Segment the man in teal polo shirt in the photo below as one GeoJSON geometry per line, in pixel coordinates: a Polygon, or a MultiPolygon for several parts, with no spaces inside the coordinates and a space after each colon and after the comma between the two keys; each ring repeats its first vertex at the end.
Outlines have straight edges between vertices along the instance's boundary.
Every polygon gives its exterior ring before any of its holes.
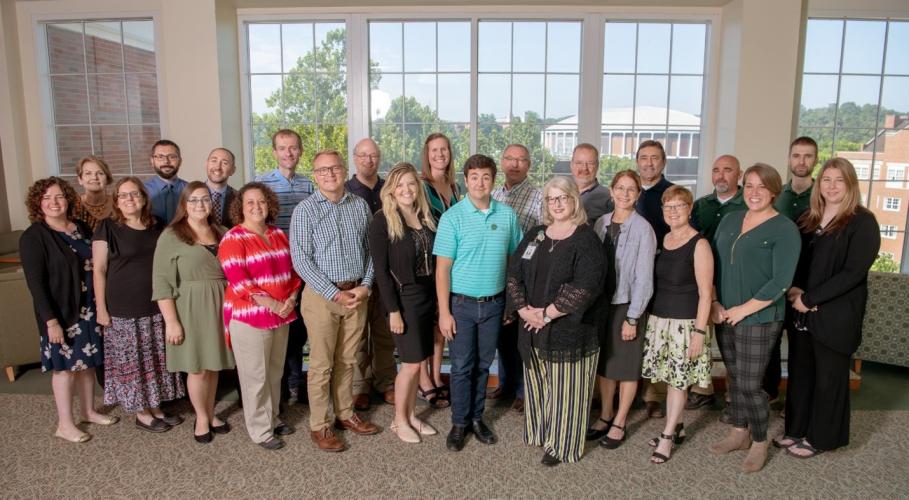
{"type": "Polygon", "coordinates": [[[472,155],[462,167],[469,195],[448,209],[439,221],[433,252],[437,258],[436,285],[439,307],[439,329],[448,342],[451,365],[451,392],[452,428],[447,439],[448,450],[459,451],[463,448],[467,432],[473,432],[478,440],[486,444],[496,443],[496,437],[483,421],[489,368],[494,359],[505,306],[504,292],[508,257],[514,252],[523,235],[515,213],[508,205],[492,200],[491,194],[497,170],[494,160],[484,155],[472,155]]]}

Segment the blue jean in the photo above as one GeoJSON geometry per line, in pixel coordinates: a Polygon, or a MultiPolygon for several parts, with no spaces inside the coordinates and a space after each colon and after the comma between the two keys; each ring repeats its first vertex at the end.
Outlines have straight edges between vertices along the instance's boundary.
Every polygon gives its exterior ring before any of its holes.
{"type": "Polygon", "coordinates": [[[454,338],[449,343],[449,351],[451,363],[451,396],[452,424],[457,425],[465,425],[482,418],[485,407],[486,391],[490,366],[494,360],[505,304],[504,296],[482,303],[458,296],[452,296],[450,304],[456,327],[454,338]]]}

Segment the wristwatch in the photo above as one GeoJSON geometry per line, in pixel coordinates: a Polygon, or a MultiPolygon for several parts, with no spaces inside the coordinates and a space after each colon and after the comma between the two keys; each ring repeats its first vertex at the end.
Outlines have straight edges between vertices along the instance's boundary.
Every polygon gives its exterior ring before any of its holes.
{"type": "Polygon", "coordinates": [[[546,308],[544,308],[543,313],[543,321],[546,325],[547,324],[551,323],[552,319],[552,318],[547,315],[546,308]]]}
{"type": "Polygon", "coordinates": [[[626,317],[625,320],[629,325],[633,326],[637,326],[638,321],[636,318],[626,317]]]}

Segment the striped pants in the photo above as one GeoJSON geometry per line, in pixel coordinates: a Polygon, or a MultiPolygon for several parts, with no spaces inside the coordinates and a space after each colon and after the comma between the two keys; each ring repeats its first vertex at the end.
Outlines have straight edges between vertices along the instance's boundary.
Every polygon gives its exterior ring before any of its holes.
{"type": "Polygon", "coordinates": [[[783,322],[772,322],[755,325],[737,325],[733,327],[726,324],[716,326],[716,337],[730,381],[732,420],[734,426],[740,428],[749,428],[754,441],[762,442],[766,440],[769,416],[769,405],[768,396],[763,387],[763,379],[777,339],[781,332],[783,322]]]}
{"type": "Polygon", "coordinates": [[[530,359],[525,361],[524,369],[525,391],[525,419],[524,440],[525,444],[543,447],[545,451],[567,463],[578,462],[583,454],[585,443],[585,433],[588,425],[590,405],[597,365],[598,354],[570,363],[556,363],[541,359],[536,349],[530,359]]]}

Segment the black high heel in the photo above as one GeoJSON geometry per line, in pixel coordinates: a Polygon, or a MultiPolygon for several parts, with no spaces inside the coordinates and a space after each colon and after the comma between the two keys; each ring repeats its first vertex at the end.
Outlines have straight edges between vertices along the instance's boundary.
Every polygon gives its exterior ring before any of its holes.
{"type": "Polygon", "coordinates": [[[610,429],[612,425],[612,420],[606,420],[599,418],[598,420],[606,424],[606,428],[600,429],[588,428],[585,436],[587,441],[595,440],[600,439],[606,435],[610,429]]]}
{"type": "MultiPolygon", "coordinates": [[[[675,445],[681,445],[684,441],[686,436],[681,434],[684,432],[684,423],[681,422],[676,425],[675,432],[672,436],[675,445]]],[[[648,445],[654,448],[658,446],[659,438],[653,438],[648,441],[648,445]]],[[[663,436],[662,432],[660,436],[663,436]]]]}
{"type": "MultiPolygon", "coordinates": [[[[655,450],[652,454],[650,459],[651,463],[656,464],[662,464],[666,463],[670,459],[672,455],[668,456],[658,452],[655,450]]],[[[668,434],[661,433],[659,439],[665,439],[670,440],[670,452],[676,447],[678,436],[677,434],[666,435],[668,434]]]]}
{"type": "Polygon", "coordinates": [[[610,426],[619,429],[624,433],[620,439],[616,439],[610,438],[607,434],[599,443],[600,446],[607,449],[616,449],[625,441],[626,435],[625,428],[614,423],[610,426]]]}

